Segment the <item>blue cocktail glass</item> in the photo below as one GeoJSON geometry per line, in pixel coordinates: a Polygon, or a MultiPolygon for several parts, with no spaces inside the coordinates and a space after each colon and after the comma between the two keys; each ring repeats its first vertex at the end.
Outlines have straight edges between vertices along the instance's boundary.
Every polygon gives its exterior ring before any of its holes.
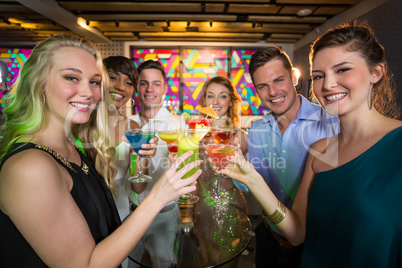
{"type": "Polygon", "coordinates": [[[132,182],[148,182],[152,180],[152,177],[148,175],[142,173],[141,160],[142,155],[139,154],[139,150],[147,150],[141,148],[142,143],[143,144],[147,144],[155,135],[155,131],[150,130],[134,129],[125,129],[124,131],[127,138],[132,148],[137,155],[138,174],[134,176],[129,177],[129,181],[132,182]]]}

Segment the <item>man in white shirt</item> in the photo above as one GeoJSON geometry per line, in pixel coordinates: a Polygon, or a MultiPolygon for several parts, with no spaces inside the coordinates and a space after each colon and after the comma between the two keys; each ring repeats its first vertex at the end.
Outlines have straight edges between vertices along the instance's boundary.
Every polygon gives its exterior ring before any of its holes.
{"type": "MultiPolygon", "coordinates": [[[[149,60],[144,62],[138,67],[139,77],[139,83],[137,91],[140,104],[140,111],[132,118],[144,129],[152,128],[156,131],[163,130],[175,130],[177,127],[174,121],[162,119],[176,119],[162,104],[164,97],[167,91],[166,77],[164,69],[160,62],[149,60]],[[149,119],[159,119],[155,121],[149,119]]],[[[157,216],[134,250],[131,256],[136,256],[135,259],[140,261],[145,249],[150,253],[154,267],[170,267],[173,260],[173,245],[179,220],[179,207],[174,201],[166,205],[157,216]]],[[[168,152],[166,143],[159,138],[156,155],[148,160],[147,166],[148,174],[154,179],[147,183],[142,183],[136,186],[136,193],[132,201],[135,207],[148,195],[156,181],[163,175],[168,168],[168,152]]]]}

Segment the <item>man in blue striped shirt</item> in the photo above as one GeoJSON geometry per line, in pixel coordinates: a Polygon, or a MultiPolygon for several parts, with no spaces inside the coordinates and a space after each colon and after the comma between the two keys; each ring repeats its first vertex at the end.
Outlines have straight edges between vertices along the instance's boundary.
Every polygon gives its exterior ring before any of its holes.
{"type": "MultiPolygon", "coordinates": [[[[337,117],[328,116],[321,107],[310,102],[302,96],[297,94],[295,89],[298,79],[294,72],[292,64],[287,54],[276,46],[270,46],[257,50],[252,56],[249,67],[250,74],[258,95],[263,103],[270,111],[267,115],[253,123],[248,135],[248,159],[263,177],[270,188],[279,200],[290,209],[291,207],[303,174],[306,160],[311,145],[318,140],[335,135],[339,132],[339,125],[337,117]]],[[[285,239],[275,227],[264,218],[263,222],[256,228],[256,267],[298,267],[301,258],[302,246],[294,247],[285,239]]],[[[240,189],[245,190],[244,185],[237,184],[240,189]]]]}

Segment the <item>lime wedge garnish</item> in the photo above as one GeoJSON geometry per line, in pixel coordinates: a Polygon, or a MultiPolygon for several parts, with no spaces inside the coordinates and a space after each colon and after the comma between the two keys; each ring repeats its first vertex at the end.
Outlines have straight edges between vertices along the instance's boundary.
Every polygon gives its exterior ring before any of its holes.
{"type": "Polygon", "coordinates": [[[181,121],[183,124],[187,123],[185,122],[191,118],[191,116],[188,112],[184,112],[181,116],[181,121]]]}
{"type": "Polygon", "coordinates": [[[232,152],[236,151],[236,147],[233,146],[233,147],[226,148],[223,153],[225,154],[234,153],[232,152]]]}
{"type": "Polygon", "coordinates": [[[221,146],[213,148],[212,153],[221,154],[228,154],[233,153],[236,149],[236,147],[234,146],[229,146],[221,145],[221,146]]]}

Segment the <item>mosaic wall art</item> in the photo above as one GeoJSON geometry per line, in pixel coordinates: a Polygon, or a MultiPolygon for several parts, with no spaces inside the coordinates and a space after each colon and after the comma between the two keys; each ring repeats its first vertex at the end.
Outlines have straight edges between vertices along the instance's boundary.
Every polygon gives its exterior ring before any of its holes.
{"type": "Polygon", "coordinates": [[[232,50],[231,57],[231,68],[230,77],[237,91],[240,95],[242,99],[242,113],[246,115],[257,115],[264,114],[268,109],[261,103],[260,99],[257,95],[251,79],[251,77],[248,71],[248,68],[251,56],[256,50],[246,50],[232,50]]]}
{"type": "Polygon", "coordinates": [[[216,76],[223,76],[228,77],[232,80],[237,91],[240,95],[242,99],[242,113],[245,115],[260,115],[266,113],[267,109],[262,104],[256,93],[248,71],[248,66],[251,56],[255,50],[251,49],[201,49],[193,48],[171,49],[141,49],[132,47],[130,57],[134,59],[136,67],[142,62],[149,59],[161,61],[165,68],[167,74],[168,90],[164,103],[167,108],[175,114],[183,112],[180,110],[181,104],[184,112],[188,112],[195,115],[200,107],[198,103],[203,86],[207,80],[216,76]],[[180,99],[180,92],[182,92],[183,99],[180,99]],[[182,59],[180,63],[180,54],[182,59]]]}
{"type": "MultiPolygon", "coordinates": [[[[180,66],[179,49],[131,49],[130,56],[134,61],[135,66],[137,67],[143,62],[147,60],[159,60],[163,66],[166,74],[167,92],[164,101],[164,106],[168,108],[168,110],[174,114],[179,113],[180,107],[179,91],[180,83],[180,66]]],[[[137,99],[136,110],[139,111],[140,107],[137,99]]]]}
{"type": "Polygon", "coordinates": [[[203,86],[206,81],[217,76],[223,76],[228,77],[228,50],[216,49],[183,49],[183,105],[184,111],[193,114],[197,113],[200,107],[198,103],[203,86]]]}
{"type": "Polygon", "coordinates": [[[2,78],[2,83],[0,86],[0,113],[4,108],[5,101],[4,96],[7,90],[9,90],[15,82],[19,74],[19,71],[22,65],[27,59],[31,53],[33,49],[11,48],[0,48],[0,60],[7,65],[10,76],[6,78],[7,79],[2,78]],[[4,83],[5,80],[6,86],[4,83]]]}
{"type": "MultiPolygon", "coordinates": [[[[182,105],[184,112],[194,113],[198,113],[200,93],[205,82],[209,79],[216,76],[223,76],[228,77],[232,80],[237,91],[240,95],[242,99],[242,113],[246,115],[259,115],[264,114],[267,110],[262,104],[256,93],[248,71],[248,66],[251,56],[255,50],[249,49],[199,49],[193,48],[175,49],[163,48],[159,49],[143,48],[136,48],[132,47],[130,51],[130,58],[132,58],[136,67],[146,60],[159,60],[165,68],[167,79],[167,92],[163,104],[174,114],[181,113],[180,106],[182,105]],[[180,91],[182,89],[183,99],[180,99],[180,91]],[[180,79],[182,79],[182,88],[180,88],[180,79]],[[180,56],[182,56],[182,62],[180,62],[180,56]]],[[[11,88],[18,76],[20,68],[32,52],[32,49],[18,48],[0,48],[0,58],[7,66],[12,77],[6,80],[7,88],[11,88]]],[[[3,98],[5,86],[2,86],[0,92],[0,112],[4,107],[3,98]]],[[[140,104],[136,104],[137,111],[140,104]]]]}

